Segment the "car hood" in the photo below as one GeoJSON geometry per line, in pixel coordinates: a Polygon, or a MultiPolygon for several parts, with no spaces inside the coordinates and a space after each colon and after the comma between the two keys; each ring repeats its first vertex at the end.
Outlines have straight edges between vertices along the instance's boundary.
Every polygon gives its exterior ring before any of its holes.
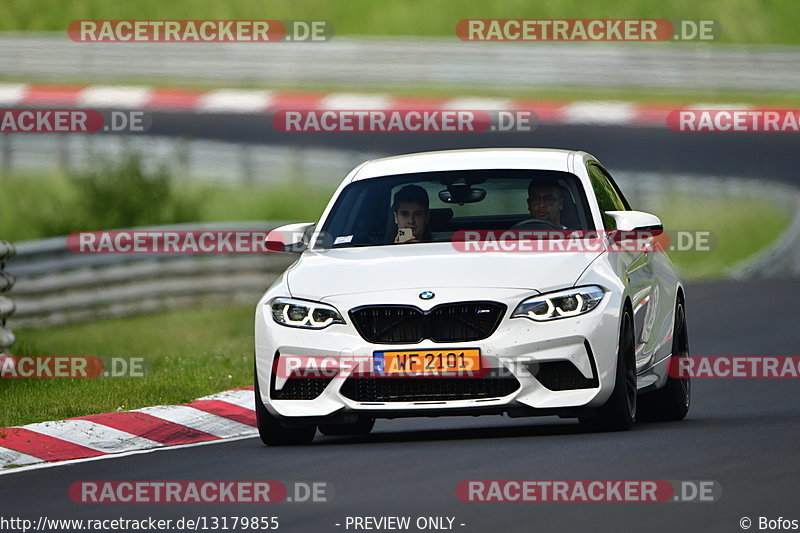
{"type": "Polygon", "coordinates": [[[305,252],[287,273],[288,288],[293,297],[317,299],[338,295],[411,288],[430,289],[456,287],[524,288],[543,292],[573,285],[584,271],[602,252],[550,252],[546,253],[502,252],[457,252],[450,243],[423,243],[410,245],[367,247],[305,252]]]}

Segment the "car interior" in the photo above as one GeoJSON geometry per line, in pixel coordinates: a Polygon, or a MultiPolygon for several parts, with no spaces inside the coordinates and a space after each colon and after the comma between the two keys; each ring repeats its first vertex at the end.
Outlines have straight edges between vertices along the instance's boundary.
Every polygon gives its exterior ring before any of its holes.
{"type": "Polygon", "coordinates": [[[457,232],[467,230],[507,230],[527,221],[533,222],[527,229],[553,230],[553,226],[536,221],[527,210],[527,189],[530,182],[538,176],[550,180],[557,174],[557,182],[564,200],[559,222],[568,229],[593,229],[582,187],[576,177],[570,174],[545,171],[493,171],[488,178],[483,171],[469,171],[485,175],[471,176],[466,172],[446,173],[431,180],[429,175],[412,175],[372,179],[351,184],[352,190],[344,190],[323,229],[327,238],[323,239],[325,247],[345,247],[393,244],[398,228],[394,221],[392,202],[396,193],[406,185],[415,184],[425,188],[429,198],[429,229],[432,242],[449,242],[457,232]],[[496,200],[501,195],[504,202],[496,200]]]}

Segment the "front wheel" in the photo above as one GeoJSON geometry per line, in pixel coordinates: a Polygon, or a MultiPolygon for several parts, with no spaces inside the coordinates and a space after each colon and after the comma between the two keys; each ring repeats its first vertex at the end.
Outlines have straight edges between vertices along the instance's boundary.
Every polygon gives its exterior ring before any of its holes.
{"type": "Polygon", "coordinates": [[[635,340],[631,316],[627,311],[622,315],[618,348],[614,390],[605,404],[592,416],[578,418],[582,427],[590,431],[619,431],[628,430],[632,427],[637,411],[637,383],[635,371],[635,340]]]}
{"type": "Polygon", "coordinates": [[[254,388],[257,425],[260,437],[263,443],[268,446],[277,446],[310,444],[314,439],[316,431],[316,426],[312,425],[294,428],[287,428],[283,426],[280,420],[269,413],[263,403],[260,394],[257,372],[254,372],[254,388]]]}
{"type": "Polygon", "coordinates": [[[683,301],[677,301],[672,343],[672,355],[668,363],[668,372],[666,384],[660,389],[643,395],[640,400],[640,414],[638,419],[642,421],[675,421],[682,420],[688,413],[691,401],[691,383],[689,377],[677,378],[670,375],[669,368],[676,368],[680,359],[689,357],[689,350],[687,328],[683,301]]]}

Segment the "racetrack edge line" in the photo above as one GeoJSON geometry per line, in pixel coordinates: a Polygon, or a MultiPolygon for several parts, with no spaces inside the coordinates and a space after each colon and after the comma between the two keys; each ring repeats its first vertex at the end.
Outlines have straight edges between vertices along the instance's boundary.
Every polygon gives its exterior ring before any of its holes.
{"type": "Polygon", "coordinates": [[[0,476],[10,474],[43,468],[57,467],[92,461],[108,459],[112,459],[160,451],[169,451],[199,446],[225,443],[247,439],[258,438],[258,435],[244,435],[235,437],[193,443],[174,445],[115,453],[97,456],[53,462],[45,462],[29,465],[17,467],[7,467],[0,471],[0,476]]]}

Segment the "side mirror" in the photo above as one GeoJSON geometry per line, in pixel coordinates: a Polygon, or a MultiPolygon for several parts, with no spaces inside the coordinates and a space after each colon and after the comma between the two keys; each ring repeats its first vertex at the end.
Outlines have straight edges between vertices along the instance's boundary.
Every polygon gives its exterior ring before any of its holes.
{"type": "Polygon", "coordinates": [[[617,228],[609,233],[609,239],[618,250],[643,252],[665,250],[668,245],[668,236],[664,233],[662,221],[653,214],[637,211],[606,211],[605,214],[613,218],[617,228]]]}
{"type": "Polygon", "coordinates": [[[660,219],[655,215],[649,213],[638,211],[606,211],[605,214],[613,218],[616,224],[616,229],[620,231],[663,231],[663,225],[660,219]]]}
{"type": "Polygon", "coordinates": [[[279,252],[302,253],[307,248],[311,235],[316,224],[314,223],[297,223],[281,226],[272,230],[268,234],[266,238],[266,247],[269,252],[279,252]]]}

